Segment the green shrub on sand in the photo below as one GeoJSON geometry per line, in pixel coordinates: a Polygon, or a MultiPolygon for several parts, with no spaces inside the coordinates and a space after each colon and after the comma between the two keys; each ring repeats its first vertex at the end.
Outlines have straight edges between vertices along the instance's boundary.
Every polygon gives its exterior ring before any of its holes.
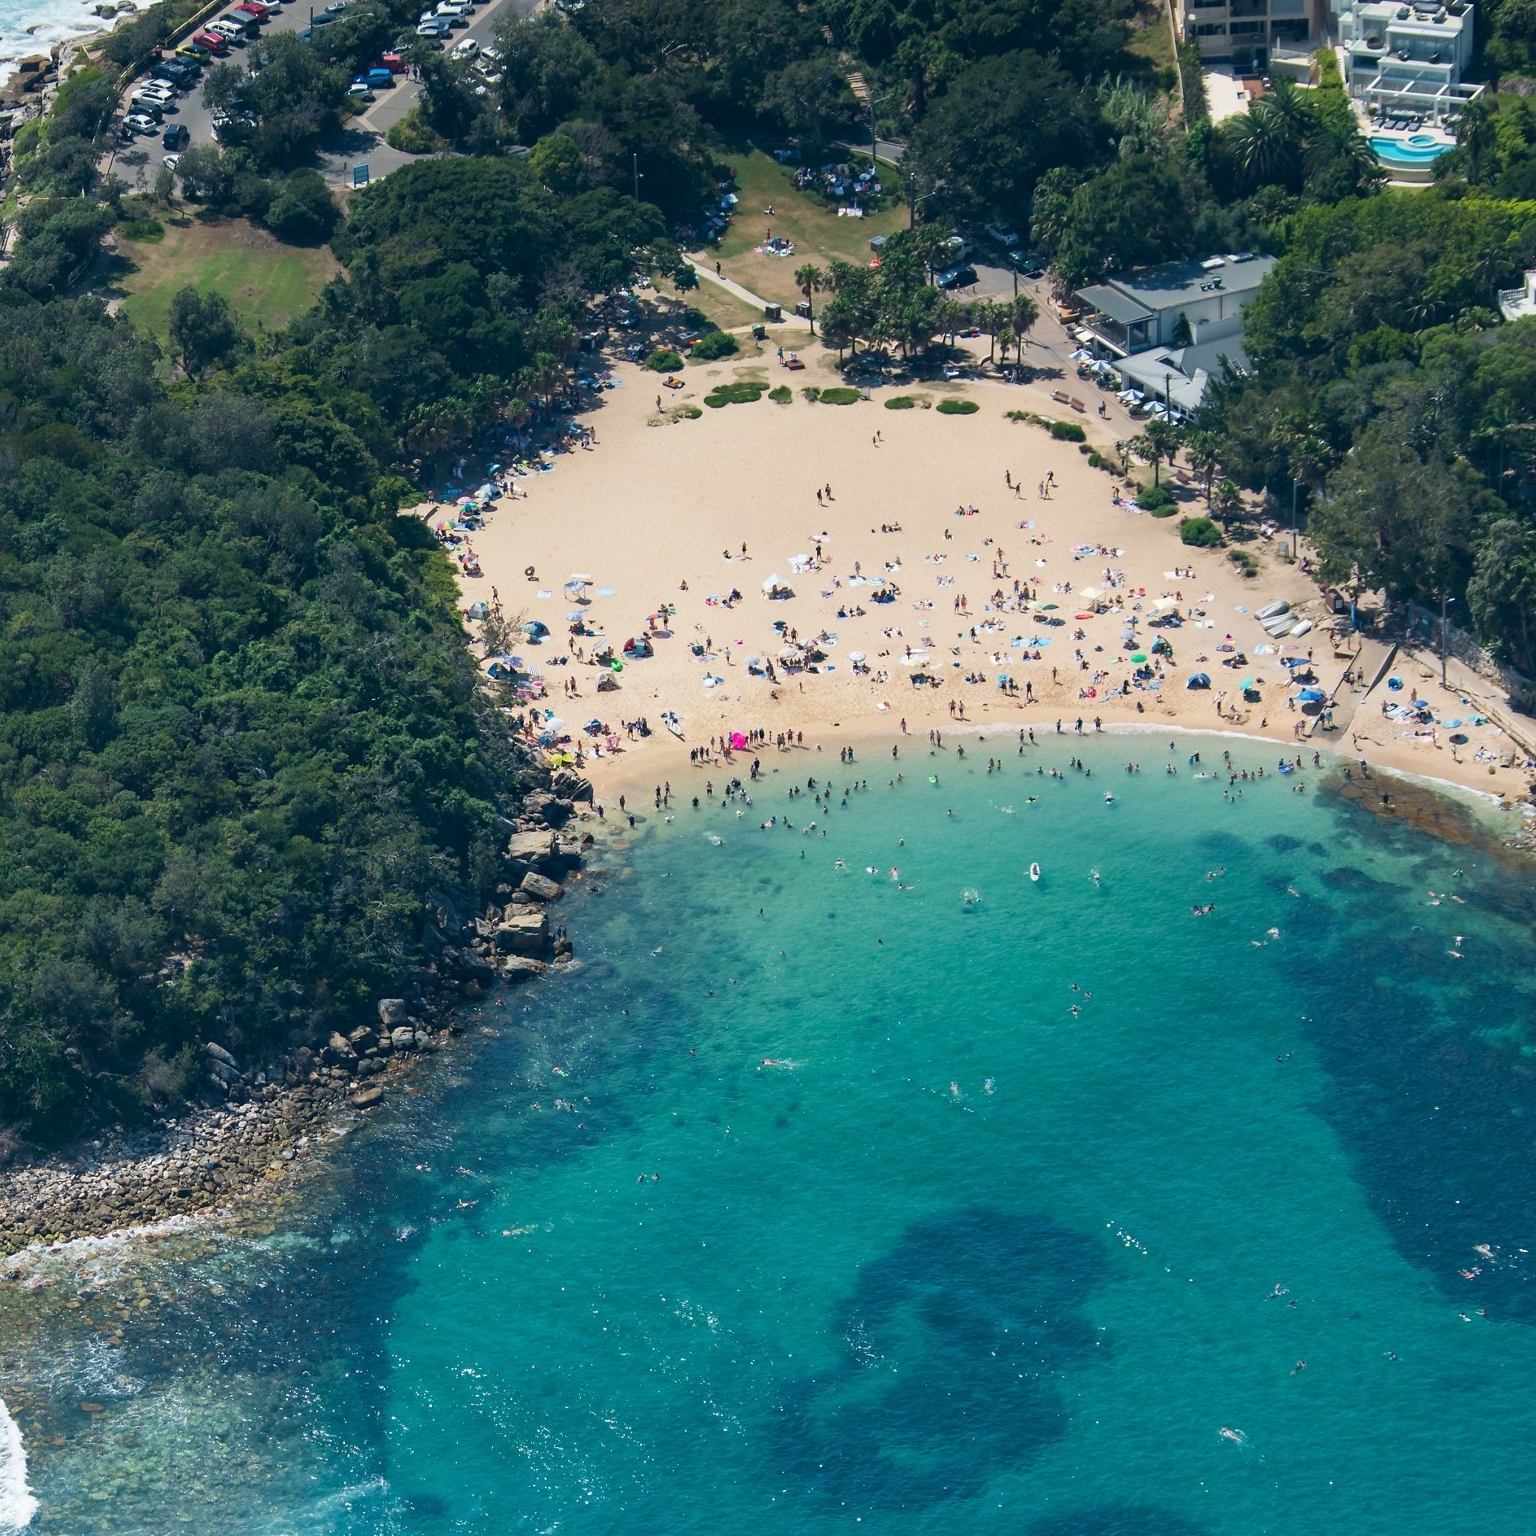
{"type": "Polygon", "coordinates": [[[709,333],[696,343],[689,356],[696,361],[712,361],[734,355],[739,351],[737,340],[730,332],[717,330],[709,333]]]}
{"type": "Polygon", "coordinates": [[[976,413],[979,409],[977,402],[967,399],[947,398],[940,401],[936,408],[941,414],[960,415],[967,415],[976,413]]]}
{"type": "Polygon", "coordinates": [[[767,387],[764,383],[741,380],[735,380],[716,385],[704,399],[704,404],[711,408],[718,409],[733,403],[753,403],[760,399],[767,387]]]}
{"type": "Polygon", "coordinates": [[[661,348],[654,351],[647,357],[645,365],[648,369],[659,372],[674,372],[683,368],[683,358],[673,349],[661,348]]]}
{"type": "Polygon", "coordinates": [[[1198,516],[1185,519],[1180,523],[1180,535],[1182,543],[1188,546],[1206,548],[1220,544],[1222,537],[1221,529],[1210,517],[1198,516]]]}

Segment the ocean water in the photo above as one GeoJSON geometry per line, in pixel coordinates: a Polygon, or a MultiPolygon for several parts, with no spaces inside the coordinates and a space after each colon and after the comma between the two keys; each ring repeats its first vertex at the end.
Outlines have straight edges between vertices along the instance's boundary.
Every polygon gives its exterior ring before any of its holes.
{"type": "Polygon", "coordinates": [[[92,14],[95,0],[0,0],[0,84],[11,77],[18,59],[48,52],[54,43],[100,31],[112,24],[92,14]]]}
{"type": "Polygon", "coordinates": [[[812,754],[770,755],[750,806],[704,795],[607,850],[568,901],[584,969],[483,1006],[464,1046],[423,1074],[268,1231],[165,1239],[147,1270],[111,1244],[48,1258],[0,1292],[0,1384],[26,1434],[37,1532],[259,1536],[887,1532],[1107,1536],[1229,1536],[1347,1529],[1359,1536],[1515,1536],[1536,1526],[1535,1067],[1531,1031],[1536,880],[1483,811],[1308,766],[1303,794],[1260,744],[1231,748],[1263,781],[1216,778],[1222,742],[1145,734],[1019,753],[1004,736],[930,758],[918,745],[847,768],[812,754]],[[808,778],[840,791],[816,807],[808,778]]]}

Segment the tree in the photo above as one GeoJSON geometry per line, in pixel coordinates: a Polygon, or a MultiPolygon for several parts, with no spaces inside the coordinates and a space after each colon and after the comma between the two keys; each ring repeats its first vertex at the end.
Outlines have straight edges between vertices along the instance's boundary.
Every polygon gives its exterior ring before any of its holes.
{"type": "Polygon", "coordinates": [[[834,54],[824,52],[814,57],[795,61],[767,76],[758,102],[759,110],[778,121],[789,132],[803,137],[813,143],[821,143],[832,126],[851,122],[857,110],[857,103],[834,54]]]}
{"type": "Polygon", "coordinates": [[[1528,672],[1536,668],[1536,650],[1532,644],[1536,631],[1536,529],[1511,517],[1502,517],[1490,525],[1477,549],[1473,573],[1466,589],[1469,614],[1479,634],[1501,645],[1518,667],[1528,672]]]}
{"type": "Polygon", "coordinates": [[[586,190],[589,182],[585,159],[576,141],[566,134],[554,133],[542,137],[529,152],[526,163],[530,172],[541,185],[556,195],[571,196],[586,190]]]}
{"type": "Polygon", "coordinates": [[[1051,167],[1087,165],[1097,156],[1105,136],[1091,100],[1059,65],[1031,52],[1014,52],[982,60],[958,73],[943,96],[932,102],[910,138],[903,169],[934,183],[945,182],[940,198],[953,214],[997,219],[1019,228],[1027,227],[1037,180],[1051,167]]]}
{"type": "Polygon", "coordinates": [[[1130,448],[1136,455],[1152,465],[1154,472],[1154,485],[1159,485],[1159,466],[1165,460],[1171,464],[1176,455],[1181,439],[1180,431],[1167,421],[1159,418],[1148,421],[1145,430],[1131,441],[1130,448]]]}
{"type": "Polygon", "coordinates": [[[216,292],[203,295],[190,285],[179,290],[172,299],[169,318],[169,332],[172,346],[189,378],[199,378],[210,367],[228,357],[244,338],[226,299],[216,292]]]}
{"type": "Polygon", "coordinates": [[[1494,146],[1496,109],[1486,94],[1462,105],[1455,124],[1456,143],[1466,152],[1468,163],[1468,180],[1475,184],[1479,181],[1482,157],[1494,146]]]}
{"type": "Polygon", "coordinates": [[[1187,435],[1184,445],[1186,457],[1191,466],[1203,478],[1205,498],[1209,507],[1212,500],[1212,484],[1214,475],[1219,462],[1220,438],[1217,433],[1207,430],[1196,430],[1187,435]]]}
{"type": "Polygon", "coordinates": [[[827,287],[828,279],[827,274],[813,263],[805,263],[797,269],[793,276],[795,284],[806,300],[808,308],[807,316],[812,334],[815,335],[815,322],[812,297],[814,293],[821,292],[827,287]]]}
{"type": "Polygon", "coordinates": [[[284,180],[280,191],[266,212],[265,223],[279,239],[293,245],[316,245],[328,239],[337,222],[337,211],[330,192],[322,177],[314,170],[302,169],[290,173],[284,180]]]}
{"type": "Polygon", "coordinates": [[[1121,161],[1080,187],[1073,196],[1052,264],[1064,286],[1074,289],[1114,271],[1155,263],[1190,253],[1193,230],[1182,184],[1169,168],[1144,156],[1121,161]]]}

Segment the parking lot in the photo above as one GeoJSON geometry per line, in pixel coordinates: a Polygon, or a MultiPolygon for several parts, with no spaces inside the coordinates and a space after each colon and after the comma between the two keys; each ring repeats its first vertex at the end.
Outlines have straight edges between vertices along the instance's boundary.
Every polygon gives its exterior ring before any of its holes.
{"type": "MultiPolygon", "coordinates": [[[[402,72],[393,86],[377,89],[373,101],[362,114],[346,120],[336,141],[325,146],[315,167],[335,186],[351,186],[357,166],[366,165],[370,181],[418,158],[394,149],[384,142],[384,134],[417,103],[420,87],[402,72]]],[[[188,130],[182,148],[216,142],[210,114],[203,102],[200,83],[181,93],[163,115],[160,130],[177,123],[188,130]]],[[[152,181],[167,151],[159,131],[152,137],[146,134],[115,150],[110,167],[127,182],[152,181]]],[[[476,8],[468,28],[455,28],[450,45],[470,36],[483,47],[490,43],[496,22],[506,10],[526,16],[537,0],[490,0],[476,8]]],[[[318,7],[286,0],[261,28],[262,33],[299,32],[310,26],[318,7]]],[[[128,95],[155,75],[152,67],[124,91],[124,111],[130,110],[128,95]]],[[[244,45],[235,44],[227,59],[238,62],[244,55],[244,45]]],[[[229,0],[231,12],[237,0],[229,0]]]]}

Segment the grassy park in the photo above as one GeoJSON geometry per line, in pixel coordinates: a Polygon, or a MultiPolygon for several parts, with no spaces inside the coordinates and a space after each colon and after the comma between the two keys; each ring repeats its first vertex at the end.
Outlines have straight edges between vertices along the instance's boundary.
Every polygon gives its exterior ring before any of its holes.
{"type": "Polygon", "coordinates": [[[165,218],[163,235],[145,242],[119,236],[119,253],[131,268],[120,280],[124,312],[163,342],[168,334],[168,318],[173,295],[188,284],[202,292],[222,292],[245,328],[278,331],[311,306],[323,286],[340,269],[329,248],[302,248],[284,245],[243,219],[208,222],[187,218],[165,218]]]}
{"type": "MultiPolygon", "coordinates": [[[[752,147],[731,154],[739,200],[735,221],[708,259],[721,262],[722,272],[755,293],[791,309],[801,296],[793,282],[793,272],[808,260],[823,267],[834,258],[864,265],[871,257],[869,238],[906,227],[907,211],[891,191],[899,172],[887,167],[885,208],[865,218],[842,218],[822,197],[797,190],[792,183],[793,167],[780,165],[771,155],[752,147]],[[792,258],[768,257],[755,249],[768,230],[793,242],[796,250],[792,258]],[[774,217],[765,217],[763,209],[774,206],[774,217]]],[[[842,151],[828,151],[828,159],[842,151]]]]}

